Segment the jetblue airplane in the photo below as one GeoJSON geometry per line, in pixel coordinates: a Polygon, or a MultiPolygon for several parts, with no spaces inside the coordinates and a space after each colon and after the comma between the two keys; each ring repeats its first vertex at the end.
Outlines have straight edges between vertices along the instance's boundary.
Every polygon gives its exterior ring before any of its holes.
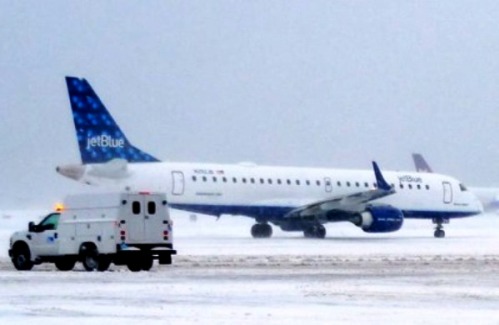
{"type": "Polygon", "coordinates": [[[156,158],[132,145],[86,80],[73,77],[66,77],[67,86],[82,163],[57,167],[57,172],[72,179],[89,184],[101,185],[113,184],[129,190],[151,190],[167,192],[170,207],[181,210],[217,216],[224,214],[242,215],[254,218],[256,223],[251,228],[252,236],[258,238],[271,237],[273,224],[285,231],[299,231],[304,233],[305,237],[324,238],[326,234],[325,223],[347,221],[370,233],[392,232],[400,229],[405,218],[428,219],[437,224],[434,237],[445,237],[442,225],[451,219],[476,215],[482,211],[480,203],[458,180],[448,176],[436,174],[420,174],[412,172],[382,172],[374,161],[371,170],[330,169],[271,166],[261,166],[253,164],[218,164],[161,162],[156,158]]]}
{"type": "MultiPolygon", "coordinates": [[[[499,212],[499,188],[495,187],[471,187],[467,188],[475,195],[481,203],[485,212],[499,212]]],[[[432,173],[433,171],[432,169],[425,159],[422,154],[417,153],[413,153],[412,156],[417,173],[418,172],[423,173],[421,172],[432,173]]]]}

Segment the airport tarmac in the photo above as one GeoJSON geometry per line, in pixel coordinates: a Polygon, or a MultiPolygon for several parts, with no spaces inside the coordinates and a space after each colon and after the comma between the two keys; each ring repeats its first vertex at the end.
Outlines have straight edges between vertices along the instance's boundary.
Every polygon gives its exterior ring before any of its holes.
{"type": "Polygon", "coordinates": [[[499,324],[499,263],[498,242],[499,216],[492,214],[454,221],[446,227],[446,239],[433,239],[432,224],[427,221],[408,220],[400,232],[378,235],[366,234],[350,224],[328,224],[328,236],[325,240],[305,239],[299,234],[286,233],[276,230],[274,238],[257,240],[250,237],[249,230],[252,220],[241,217],[223,217],[219,220],[200,216],[195,223],[186,214],[176,213],[175,217],[175,243],[179,253],[171,266],[155,266],[151,272],[131,273],[126,268],[113,266],[110,272],[84,272],[80,265],[73,272],[58,272],[51,264],[36,266],[31,272],[16,272],[6,256],[9,227],[17,226],[26,227],[27,221],[9,218],[3,220],[0,235],[0,284],[0,323],[24,323],[31,321],[48,321],[52,323],[135,323],[140,320],[146,323],[187,324],[252,324],[263,321],[267,324],[328,323],[410,323],[499,324]]]}

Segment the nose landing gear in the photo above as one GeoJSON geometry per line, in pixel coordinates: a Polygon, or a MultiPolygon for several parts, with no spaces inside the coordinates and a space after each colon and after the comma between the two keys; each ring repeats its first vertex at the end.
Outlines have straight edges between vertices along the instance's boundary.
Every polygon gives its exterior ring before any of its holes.
{"type": "Polygon", "coordinates": [[[433,220],[433,224],[436,224],[434,235],[435,238],[444,238],[445,236],[445,232],[443,229],[443,224],[447,224],[449,223],[449,219],[441,218],[434,218],[433,220]]]}

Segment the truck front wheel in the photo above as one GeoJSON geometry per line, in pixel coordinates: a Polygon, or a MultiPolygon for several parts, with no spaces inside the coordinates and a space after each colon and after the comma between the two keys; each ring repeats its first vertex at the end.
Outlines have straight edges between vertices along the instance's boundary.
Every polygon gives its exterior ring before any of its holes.
{"type": "Polygon", "coordinates": [[[30,251],[26,244],[23,243],[14,247],[12,257],[12,261],[14,265],[15,268],[20,271],[24,271],[31,270],[33,267],[33,263],[31,260],[31,256],[30,251]]]}
{"type": "Polygon", "coordinates": [[[61,258],[61,259],[56,261],[55,264],[56,268],[61,271],[69,271],[73,269],[77,260],[74,258],[65,257],[67,258],[61,258]]]}

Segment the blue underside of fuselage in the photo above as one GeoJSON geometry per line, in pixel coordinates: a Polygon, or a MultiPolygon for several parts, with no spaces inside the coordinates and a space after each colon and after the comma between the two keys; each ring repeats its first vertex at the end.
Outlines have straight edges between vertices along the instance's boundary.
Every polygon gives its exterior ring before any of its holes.
{"type": "Polygon", "coordinates": [[[236,215],[241,215],[253,218],[259,221],[269,221],[277,224],[284,216],[295,208],[293,207],[256,206],[247,206],[225,205],[205,205],[183,204],[171,204],[171,208],[197,213],[218,216],[223,214],[236,215]]]}
{"type": "MultiPolygon", "coordinates": [[[[187,204],[171,204],[171,208],[197,213],[218,216],[223,214],[247,216],[255,219],[259,222],[263,222],[268,221],[279,225],[283,220],[284,216],[297,207],[267,206],[255,206],[233,205],[209,205],[187,204]]],[[[475,215],[479,213],[463,212],[422,211],[402,210],[404,218],[413,219],[427,219],[431,220],[436,219],[450,219],[468,217],[475,215]]],[[[345,221],[342,219],[338,221],[345,221]]]]}

